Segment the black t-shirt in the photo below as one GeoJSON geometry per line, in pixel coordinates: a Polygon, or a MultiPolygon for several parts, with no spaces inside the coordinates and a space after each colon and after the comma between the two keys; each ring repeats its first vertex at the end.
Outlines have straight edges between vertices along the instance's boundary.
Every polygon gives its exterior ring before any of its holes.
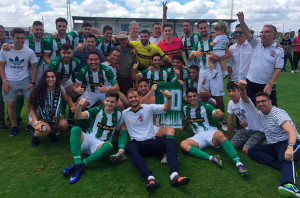
{"type": "Polygon", "coordinates": [[[282,39],[280,43],[282,45],[284,52],[284,54],[288,54],[289,52],[290,47],[292,43],[290,39],[285,40],[287,39],[282,39]]]}

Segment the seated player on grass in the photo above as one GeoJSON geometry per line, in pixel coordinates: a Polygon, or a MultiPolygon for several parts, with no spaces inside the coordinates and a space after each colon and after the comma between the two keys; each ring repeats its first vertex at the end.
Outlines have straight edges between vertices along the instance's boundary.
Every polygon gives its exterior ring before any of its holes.
{"type": "MultiPolygon", "coordinates": [[[[82,107],[85,103],[89,96],[81,99],[78,104],[75,111],[75,119],[90,119],[90,126],[87,132],[83,132],[80,127],[76,126],[71,129],[70,143],[73,156],[75,164],[72,164],[71,166],[64,169],[64,175],[67,176],[72,175],[69,181],[70,185],[78,181],[80,177],[84,172],[84,167],[108,155],[113,148],[111,141],[114,132],[121,118],[121,111],[116,106],[119,96],[117,92],[113,91],[110,91],[105,94],[104,106],[99,106],[91,108],[86,111],[82,112],[82,107]],[[90,156],[82,160],[81,158],[81,154],[86,154],[90,156]]],[[[126,132],[121,131],[119,137],[122,136],[124,141],[119,141],[119,147],[121,143],[124,146],[119,148],[125,149],[128,140],[128,136],[126,132]]]]}
{"type": "Polygon", "coordinates": [[[74,104],[67,94],[65,89],[60,84],[59,78],[59,74],[52,69],[46,69],[42,75],[39,82],[31,94],[29,99],[31,108],[29,116],[29,120],[32,126],[35,130],[32,135],[32,147],[36,147],[40,144],[39,137],[48,135],[52,143],[57,141],[55,133],[67,129],[68,125],[66,119],[59,115],[60,111],[61,100],[64,99],[73,110],[75,110],[74,104]]]}
{"type": "Polygon", "coordinates": [[[178,155],[176,149],[176,144],[174,138],[157,138],[153,126],[153,115],[163,113],[170,109],[172,104],[172,92],[160,90],[166,98],[166,102],[162,105],[154,104],[140,104],[141,97],[137,89],[132,88],[127,91],[127,97],[130,104],[130,107],[122,111],[122,121],[125,122],[120,129],[128,130],[131,140],[131,142],[126,146],[126,151],[131,157],[132,162],[146,180],[146,190],[149,192],[156,190],[160,185],[159,181],[157,181],[148,167],[144,158],[147,155],[162,155],[166,152],[170,173],[170,186],[175,187],[188,184],[190,180],[189,178],[180,176],[178,172],[178,155]]]}
{"type": "Polygon", "coordinates": [[[240,123],[243,128],[237,131],[233,137],[231,141],[235,148],[242,148],[243,154],[248,154],[248,149],[256,145],[262,144],[265,139],[265,135],[262,131],[261,123],[259,118],[259,114],[256,108],[252,102],[247,95],[246,88],[247,82],[241,79],[238,83],[232,81],[227,84],[227,89],[229,98],[231,99],[228,104],[228,113],[227,126],[228,130],[227,134],[227,138],[230,138],[233,125],[233,121],[234,115],[238,117],[240,123]]]}
{"type": "Polygon", "coordinates": [[[197,89],[193,87],[189,87],[186,92],[187,97],[190,104],[184,106],[184,114],[195,134],[194,136],[185,140],[180,143],[180,147],[189,154],[197,158],[208,160],[216,164],[221,168],[223,168],[222,161],[218,155],[212,156],[201,150],[209,146],[216,148],[223,147],[225,151],[235,163],[241,175],[249,173],[242,163],[238,155],[231,142],[227,139],[223,133],[216,128],[213,124],[212,116],[220,118],[224,118],[224,113],[220,109],[216,109],[208,103],[202,102],[198,102],[198,98],[197,89]]]}

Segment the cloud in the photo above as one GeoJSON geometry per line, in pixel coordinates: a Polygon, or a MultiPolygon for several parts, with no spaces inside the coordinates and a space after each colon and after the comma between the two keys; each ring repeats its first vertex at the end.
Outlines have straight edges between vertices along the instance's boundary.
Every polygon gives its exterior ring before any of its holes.
{"type": "MultiPolygon", "coordinates": [[[[270,23],[275,25],[281,32],[284,24],[285,31],[290,29],[295,30],[299,29],[299,23],[300,13],[298,9],[300,6],[300,0],[251,0],[234,1],[234,13],[233,18],[236,19],[235,14],[239,11],[244,11],[245,15],[246,23],[256,31],[260,31],[264,23],[270,23]]],[[[46,31],[50,32],[55,31],[55,19],[59,17],[67,17],[66,8],[66,1],[59,1],[45,0],[43,5],[39,1],[29,0],[8,0],[0,2],[0,24],[11,27],[16,26],[29,27],[34,20],[40,20],[44,19],[45,27],[46,31]]],[[[84,0],[82,1],[71,1],[71,13],[75,16],[119,17],[142,18],[162,18],[162,0],[84,0]]],[[[173,0],[168,3],[168,18],[197,18],[202,19],[206,18],[211,19],[218,18],[229,19],[231,12],[231,0],[195,0],[185,1],[173,0]]]]}

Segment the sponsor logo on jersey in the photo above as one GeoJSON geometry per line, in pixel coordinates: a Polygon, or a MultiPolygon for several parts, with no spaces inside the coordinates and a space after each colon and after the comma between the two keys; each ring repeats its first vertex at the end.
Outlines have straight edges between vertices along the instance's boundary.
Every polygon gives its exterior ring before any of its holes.
{"type": "Polygon", "coordinates": [[[91,83],[91,86],[96,87],[97,86],[101,86],[101,83],[91,83]]]}
{"type": "Polygon", "coordinates": [[[68,74],[61,74],[61,77],[64,78],[69,78],[71,76],[68,74]]]}
{"type": "Polygon", "coordinates": [[[102,129],[112,131],[114,128],[114,126],[108,126],[103,124],[99,122],[97,123],[97,127],[102,128],[102,129]]]}
{"type": "Polygon", "coordinates": [[[149,79],[149,82],[151,83],[158,84],[156,83],[166,82],[163,80],[153,80],[149,79]]]}
{"type": "Polygon", "coordinates": [[[180,53],[180,49],[176,49],[178,50],[173,50],[165,52],[166,55],[175,54],[176,53],[180,53]]]}
{"type": "Polygon", "coordinates": [[[36,57],[42,57],[44,54],[45,53],[35,53],[36,57]]]}
{"type": "Polygon", "coordinates": [[[203,118],[192,118],[187,120],[190,122],[203,122],[206,120],[203,118]]]}

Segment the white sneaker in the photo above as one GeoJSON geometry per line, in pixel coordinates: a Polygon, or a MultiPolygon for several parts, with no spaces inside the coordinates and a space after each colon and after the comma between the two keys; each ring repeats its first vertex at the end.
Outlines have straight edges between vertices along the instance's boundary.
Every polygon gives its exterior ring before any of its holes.
{"type": "Polygon", "coordinates": [[[294,70],[295,73],[299,73],[299,71],[298,70],[294,70]]]}
{"type": "Polygon", "coordinates": [[[220,122],[221,128],[223,131],[227,131],[227,126],[225,121],[221,121],[223,122],[220,122]]]}
{"type": "Polygon", "coordinates": [[[212,70],[211,73],[211,78],[214,79],[215,79],[215,78],[218,73],[216,70],[212,70]]]}
{"type": "Polygon", "coordinates": [[[223,79],[226,79],[227,78],[229,74],[228,75],[228,71],[224,71],[223,74],[223,79]]]}
{"type": "Polygon", "coordinates": [[[295,73],[295,70],[291,70],[291,73],[295,73]]]}

